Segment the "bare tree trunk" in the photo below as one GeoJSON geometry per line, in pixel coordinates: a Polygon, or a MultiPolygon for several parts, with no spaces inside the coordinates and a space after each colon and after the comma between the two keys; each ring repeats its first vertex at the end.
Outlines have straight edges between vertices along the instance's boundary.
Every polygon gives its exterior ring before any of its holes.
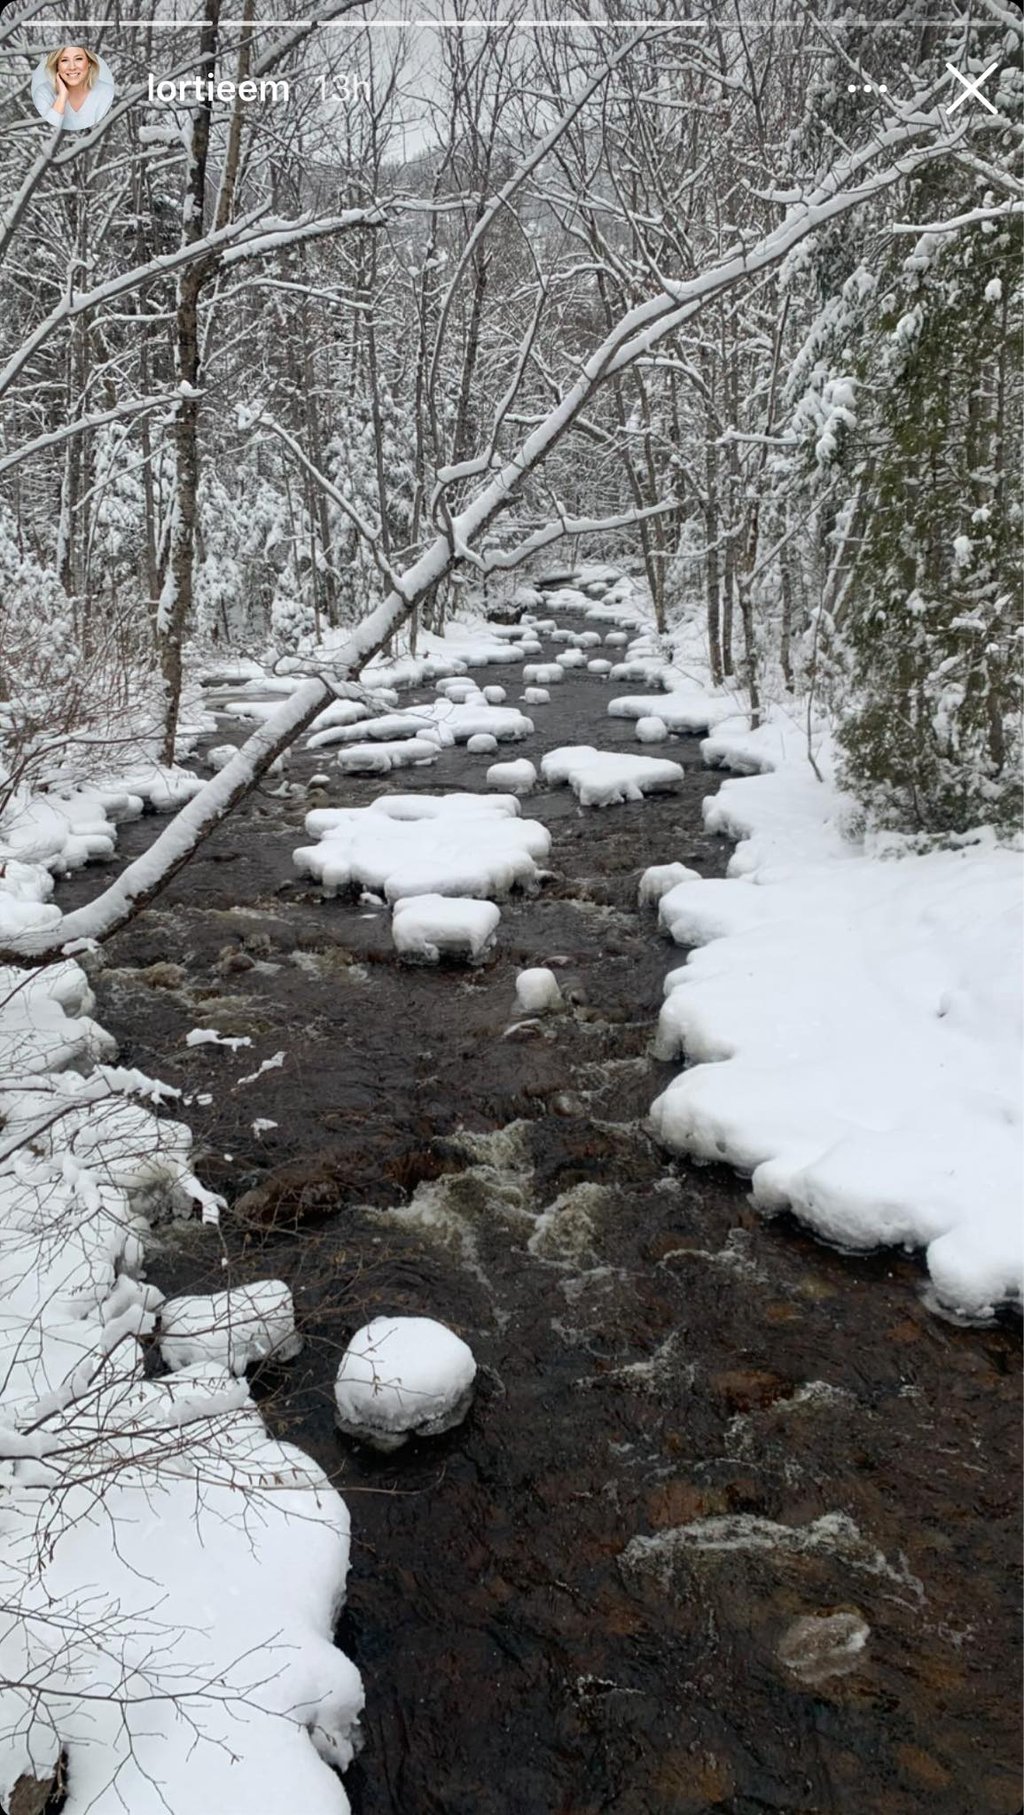
{"type": "Polygon", "coordinates": [[[781,551],[780,564],[781,602],[780,649],[780,662],[787,690],[792,692],[794,684],[791,649],[794,602],[793,575],[788,541],[781,551]]]}
{"type": "Polygon", "coordinates": [[[724,676],[721,613],[721,569],[719,545],[720,527],[719,498],[719,470],[714,421],[708,411],[705,430],[705,479],[706,501],[704,516],[704,528],[706,553],[705,574],[708,646],[712,681],[717,686],[721,686],[724,676]]]}
{"type": "MultiPolygon", "coordinates": [[[[176,318],[176,372],[180,393],[174,424],[176,488],[170,557],[158,614],[159,653],[164,689],[164,731],[161,758],[166,764],[173,762],[182,686],[182,643],[192,610],[196,519],[200,473],[198,381],[200,377],[199,301],[210,266],[203,259],[185,266],[178,279],[176,318]]],[[[188,175],[184,201],[183,244],[195,243],[203,237],[212,104],[206,100],[193,112],[188,175]]],[[[200,39],[201,69],[208,73],[215,65],[221,0],[206,0],[200,39]]]]}

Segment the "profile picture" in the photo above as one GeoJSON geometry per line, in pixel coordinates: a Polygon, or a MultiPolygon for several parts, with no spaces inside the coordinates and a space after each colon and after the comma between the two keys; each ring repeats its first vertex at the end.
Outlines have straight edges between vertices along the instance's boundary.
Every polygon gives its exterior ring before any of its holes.
{"type": "Polygon", "coordinates": [[[107,114],[113,101],[115,91],[112,73],[105,60],[86,46],[67,44],[52,51],[43,58],[33,74],[31,87],[34,104],[41,117],[50,124],[66,130],[84,131],[92,127],[107,114]]]}

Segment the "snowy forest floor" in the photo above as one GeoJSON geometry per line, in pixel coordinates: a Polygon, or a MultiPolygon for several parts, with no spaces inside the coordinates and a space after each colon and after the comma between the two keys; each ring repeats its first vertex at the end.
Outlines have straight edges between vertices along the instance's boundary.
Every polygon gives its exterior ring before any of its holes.
{"type": "MultiPolygon", "coordinates": [[[[652,1097],[676,1072],[648,1056],[665,974],[681,959],[635,899],[645,865],[677,859],[710,877],[723,874],[730,849],[703,829],[700,802],[720,784],[688,737],[659,748],[688,769],[682,793],[589,814],[562,788],[523,803],[553,834],[549,884],[504,904],[499,947],[480,968],[410,968],[397,962],[385,916],[296,880],[292,860],[309,803],[304,793],[258,793],[205,847],[153,908],[108,944],[97,1017],[117,1037],[123,1060],[186,1090],[200,1176],[232,1202],[220,1232],[195,1224],[165,1226],[149,1249],[149,1276],[164,1292],[216,1291],[231,1282],[277,1276],[291,1283],[306,1352],[256,1385],[271,1431],[309,1450],[350,1502],[354,1562],[340,1640],[367,1680],[366,1749],[345,1780],[356,1813],[663,1815],[780,1810],[1012,1815],[1019,1802],[1012,1678],[1019,1401],[1014,1327],[959,1328],[925,1308],[920,1261],[889,1251],[858,1258],[833,1252],[786,1217],[764,1222],[731,1172],[667,1159],[645,1130],[652,1097]],[[348,1333],[378,1312],[437,1315],[461,1330],[482,1365],[477,1407],[462,1430],[386,1461],[345,1445],[332,1430],[332,1380],[348,1333]],[[852,1669],[785,1664],[778,1651],[799,1615],[857,1616],[871,1629],[852,1669]],[[569,1012],[512,1032],[515,971],[556,958],[569,1012]],[[242,1050],[184,1044],[197,1025],[253,1042],[242,1050]],[[247,1085],[237,1081],[283,1050],[284,1062],[247,1085]]],[[[537,715],[525,755],[576,742],[636,752],[634,725],[607,717],[608,689],[572,672],[537,715]]],[[[489,758],[446,749],[432,768],[332,783],[330,803],[365,804],[384,791],[480,787],[489,758]]],[[[124,826],[118,854],[132,857],[152,835],[151,820],[124,826]]],[[[62,906],[96,892],[88,871],[61,887],[62,906]]],[[[324,752],[293,757],[292,784],[324,767],[324,752]]]]}

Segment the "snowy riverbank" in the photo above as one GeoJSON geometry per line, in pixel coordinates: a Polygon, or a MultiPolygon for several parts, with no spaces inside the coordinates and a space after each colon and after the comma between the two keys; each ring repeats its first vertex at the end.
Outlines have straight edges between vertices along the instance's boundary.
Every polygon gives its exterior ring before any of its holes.
{"type": "MultiPolygon", "coordinates": [[[[924,1250],[935,1300],[961,1315],[986,1316],[1023,1293],[1020,1067],[1021,858],[988,828],[919,854],[910,840],[857,835],[855,805],[835,785],[828,734],[817,728],[811,768],[800,711],[774,708],[757,732],[744,717],[722,715],[719,695],[708,700],[702,754],[709,765],[740,772],[704,804],[706,827],[738,842],[725,880],[687,880],[660,898],[660,927],[680,945],[697,948],[669,978],[656,1041],[658,1058],[686,1058],[689,1068],[654,1102],[651,1122],[671,1151],[729,1163],[751,1176],[754,1199],[766,1211],[791,1209],[824,1239],[858,1251],[891,1244],[924,1250]]],[[[611,700],[609,713],[634,717],[664,708],[656,694],[647,700],[611,700]]],[[[700,729],[701,705],[689,697],[689,724],[700,729]]],[[[666,669],[660,681],[678,699],[677,677],[666,669]]]]}
{"type": "MultiPolygon", "coordinates": [[[[190,1130],[153,1108],[173,1106],[176,1093],[117,1064],[113,1041],[95,1021],[87,975],[76,962],[62,962],[34,972],[0,966],[0,1064],[4,1077],[0,1153],[0,1452],[3,1471],[0,1658],[0,1801],[7,1806],[19,1780],[65,1783],[67,1815],[114,1810],[191,1812],[215,1808],[229,1815],[294,1803],[317,1815],[339,1815],[348,1805],[336,1774],[351,1760],[363,1698],[359,1674],[332,1642],[349,1566],[349,1514],[319,1468],[298,1450],[270,1438],[245,1382],[221,1364],[192,1365],[159,1379],[147,1378],[145,1344],[159,1323],[162,1295],[144,1280],[145,1245],[152,1222],[199,1208],[215,1220],[219,1202],[190,1171],[190,1130]]],[[[52,875],[113,854],[117,819],[141,814],[144,799],[167,810],[196,789],[194,777],[152,769],[118,787],[95,785],[18,804],[0,842],[0,937],[55,921],[52,875]]]]}
{"type": "Polygon", "coordinates": [[[708,826],[740,841],[725,882],[683,883],[660,900],[660,924],[678,943],[699,948],[669,979],[656,1042],[660,1058],[686,1056],[691,1065],[655,1102],[651,1118],[660,1137],[672,1150],[728,1162],[751,1174],[755,1201],[765,1210],[791,1208],[825,1239],[859,1250],[890,1243],[923,1248],[937,1300],[956,1311],[977,1316],[1021,1297],[1019,1072],[1020,860],[985,831],[954,849],[916,854],[872,849],[844,841],[840,828],[846,802],[804,769],[785,766],[774,774],[726,781],[705,814],[708,826]]]}

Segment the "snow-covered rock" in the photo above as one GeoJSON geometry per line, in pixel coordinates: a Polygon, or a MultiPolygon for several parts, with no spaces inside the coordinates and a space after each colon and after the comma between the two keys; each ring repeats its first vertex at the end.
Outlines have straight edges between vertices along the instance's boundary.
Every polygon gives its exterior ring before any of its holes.
{"type": "Polygon", "coordinates": [[[630,801],[640,801],[649,793],[676,792],[685,782],[685,772],[679,764],[667,760],[612,752],[600,752],[589,746],[567,746],[546,754],[542,759],[541,768],[546,780],[553,784],[568,783],[583,806],[603,806],[630,801]]]}
{"type": "Polygon", "coordinates": [[[515,989],[517,1006],[524,1014],[533,1015],[560,1008],[563,1000],[560,988],[553,971],[546,967],[531,967],[517,973],[515,989]]]}
{"type": "Polygon", "coordinates": [[[499,741],[518,741],[531,735],[534,730],[533,722],[515,707],[489,705],[480,697],[452,705],[449,700],[435,702],[425,708],[419,708],[417,712],[445,728],[456,743],[467,743],[470,738],[483,735],[490,736],[499,741]]]}
{"type": "Polygon", "coordinates": [[[428,738],[440,745],[448,746],[454,742],[453,734],[428,709],[382,713],[347,724],[328,728],[309,740],[309,748],[319,748],[329,744],[346,744],[370,741],[395,742],[405,739],[428,738]]]}
{"type": "Polygon", "coordinates": [[[403,957],[436,964],[442,953],[475,961],[483,957],[493,944],[500,921],[500,910],[494,902],[426,893],[395,900],[393,905],[392,936],[396,949],[403,957]]]}
{"type": "Polygon", "coordinates": [[[656,905],[672,890],[682,883],[702,881],[701,874],[678,861],[647,868],[641,877],[638,889],[638,905],[656,905]]]}
{"type": "Polygon", "coordinates": [[[499,705],[505,703],[507,696],[506,691],[503,687],[496,685],[488,685],[483,690],[483,698],[489,705],[499,705]]]}
{"type": "Polygon", "coordinates": [[[498,741],[496,737],[487,733],[477,733],[467,738],[466,747],[468,754],[492,754],[498,749],[498,741]]]}
{"type": "Polygon", "coordinates": [[[203,759],[206,767],[216,773],[226,766],[238,753],[237,746],[228,744],[211,747],[206,751],[203,759]]]}
{"type": "Polygon", "coordinates": [[[550,693],[546,688],[527,686],[522,696],[524,703],[533,705],[550,703],[550,693]]]}
{"type": "Polygon", "coordinates": [[[538,822],[521,819],[518,800],[513,795],[481,794],[382,796],[367,808],[317,809],[306,816],[306,830],[320,841],[292,853],[297,870],[315,878],[329,896],[359,886],[392,902],[402,897],[426,894],[478,897],[505,896],[513,887],[526,887],[537,881],[537,863],[550,852],[550,832],[538,822]]]}
{"type": "Polygon", "coordinates": [[[269,1358],[282,1362],[294,1358],[302,1349],[302,1338],[297,1334],[291,1293],[282,1280],[266,1280],[210,1296],[187,1296],[166,1301],[160,1311],[160,1350],[165,1363],[172,1371],[208,1362],[217,1363],[235,1375],[242,1375],[250,1365],[269,1358]]]}
{"type": "Polygon", "coordinates": [[[439,1435],[463,1421],[472,1399],[477,1366],[469,1346],[442,1323],[423,1317],[377,1317],[354,1335],[342,1358],[335,1383],[336,1419],[341,1432],[385,1452],[396,1450],[410,1438],[439,1435]]]}
{"type": "Polygon", "coordinates": [[[520,796],[528,794],[535,788],[537,780],[537,771],[534,765],[529,759],[524,758],[492,764],[487,770],[485,780],[488,787],[494,788],[520,796]]]}
{"type": "Polygon", "coordinates": [[[666,741],[669,735],[668,727],[662,717],[655,715],[641,717],[636,723],[636,738],[643,743],[658,743],[666,741]]]}
{"type": "Polygon", "coordinates": [[[313,721],[312,730],[313,735],[308,739],[309,747],[316,747],[317,735],[321,731],[334,728],[351,726],[372,716],[371,709],[365,702],[345,698],[334,701],[322,710],[313,721]]]}
{"type": "Polygon", "coordinates": [[[436,762],[439,752],[439,745],[433,738],[408,737],[394,742],[382,742],[347,744],[339,750],[336,760],[337,767],[345,774],[386,774],[397,768],[436,762]]]}
{"type": "MultiPolygon", "coordinates": [[[[653,717],[659,718],[672,733],[705,733],[724,719],[735,716],[735,702],[724,697],[718,698],[697,687],[683,688],[677,686],[661,694],[628,695],[615,697],[608,704],[609,716],[640,721],[653,717]]],[[[613,671],[613,678],[618,678],[623,667],[641,670],[640,679],[650,666],[647,662],[619,665],[613,671]]],[[[664,665],[659,664],[652,678],[659,678],[665,672],[664,665]]]]}

